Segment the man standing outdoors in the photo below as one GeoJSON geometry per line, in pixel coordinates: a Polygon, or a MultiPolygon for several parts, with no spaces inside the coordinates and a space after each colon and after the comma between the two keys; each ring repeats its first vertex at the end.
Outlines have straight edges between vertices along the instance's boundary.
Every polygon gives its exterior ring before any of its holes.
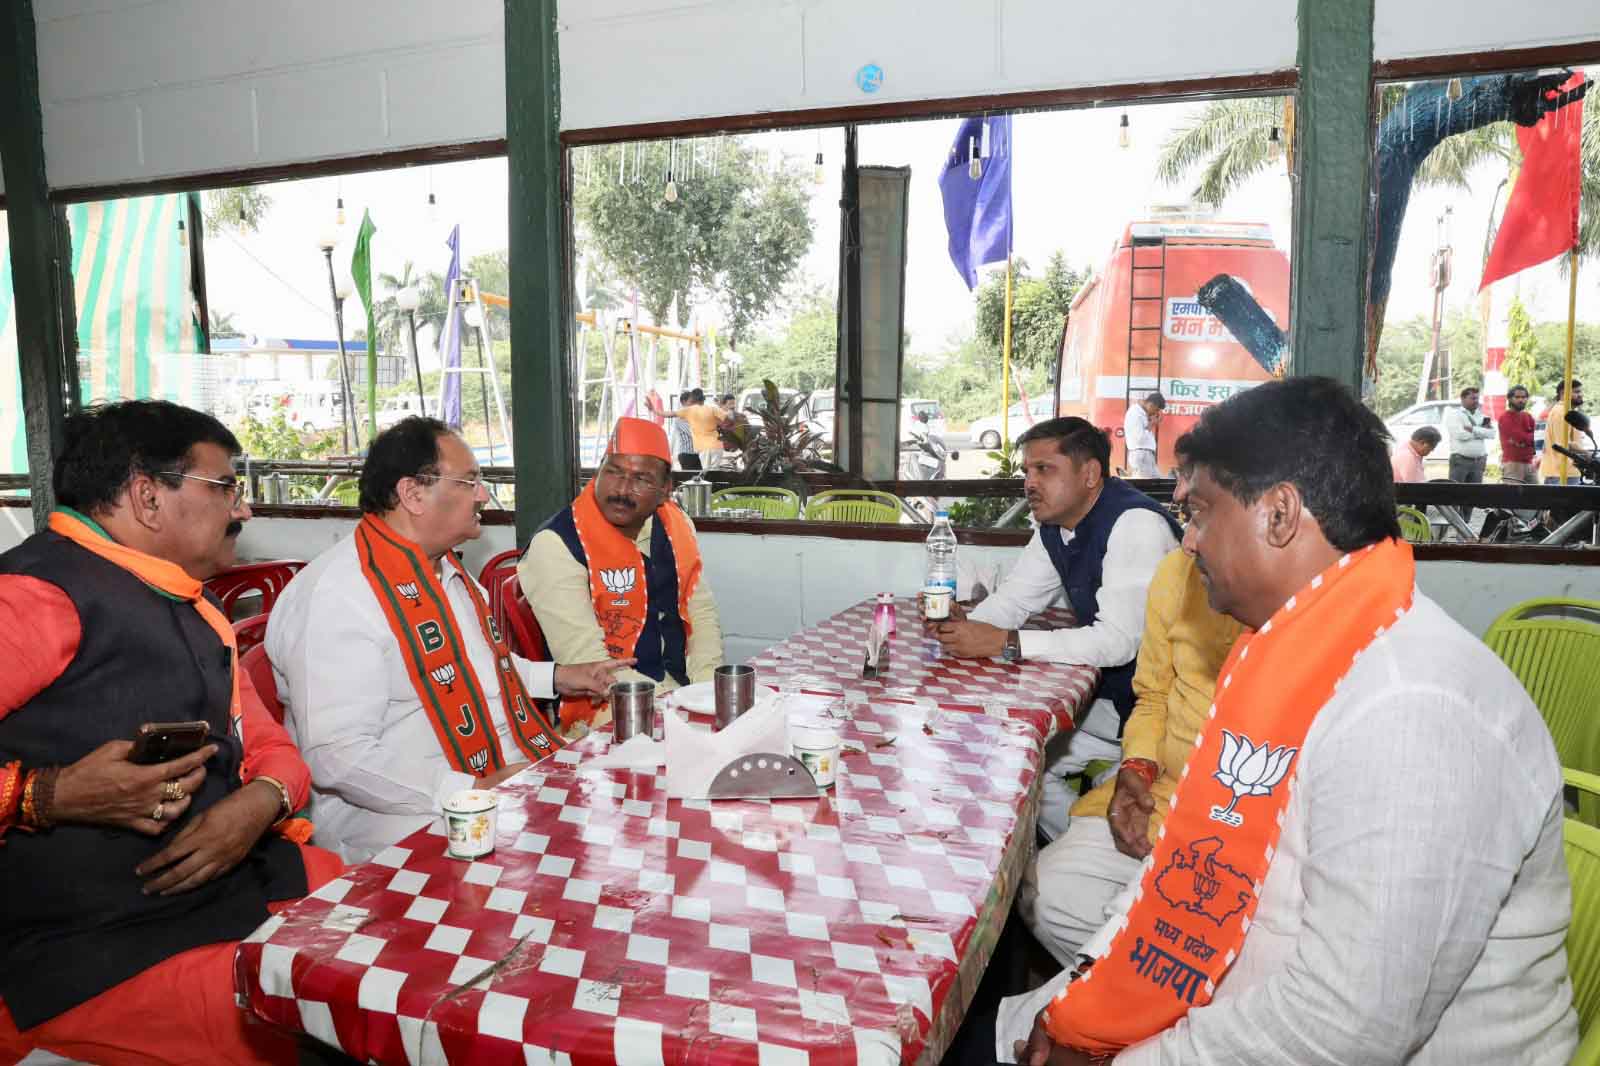
{"type": "Polygon", "coordinates": [[[1158,391],[1153,391],[1127,408],[1124,421],[1124,437],[1129,476],[1136,478],[1154,478],[1159,476],[1156,465],[1157,440],[1154,430],[1158,425],[1166,403],[1165,397],[1158,391]]]}
{"type": "Polygon", "coordinates": [[[1499,416],[1497,423],[1501,448],[1501,478],[1503,483],[1537,484],[1534,468],[1535,448],[1535,424],[1531,413],[1526,410],[1529,399],[1528,389],[1521,385],[1514,385],[1507,394],[1507,409],[1499,416]]]}
{"type": "Polygon", "coordinates": [[[1570,913],[1561,771],[1550,735],[1523,687],[1493,653],[1417,589],[1412,549],[1399,537],[1384,426],[1344,386],[1325,378],[1293,378],[1261,384],[1209,410],[1180,445],[1191,466],[1185,548],[1194,555],[1211,605],[1248,629],[1232,649],[1153,851],[1074,971],[1041,991],[1048,1001],[1026,1043],[998,1033],[998,1056],[1036,1064],[1238,1064],[1406,1063],[1410,1066],[1555,1066],[1567,1063],[1578,1041],[1564,946],[1570,913]]]}
{"type": "Polygon", "coordinates": [[[1395,442],[1391,449],[1390,460],[1394,483],[1420,483],[1426,480],[1424,459],[1436,449],[1441,439],[1440,431],[1433,426],[1422,426],[1413,431],[1408,439],[1395,442]]]}
{"type": "Polygon", "coordinates": [[[692,392],[684,391],[678,396],[678,409],[666,418],[670,444],[670,450],[677,460],[678,468],[687,471],[697,471],[703,469],[700,459],[694,448],[692,432],[688,422],[683,416],[682,410],[692,403],[692,392]]]}
{"type": "Polygon", "coordinates": [[[1481,483],[1486,465],[1486,441],[1497,436],[1489,417],[1479,411],[1479,390],[1471,387],[1461,390],[1459,407],[1447,409],[1444,416],[1445,431],[1450,445],[1449,474],[1450,480],[1465,483],[1481,483]]]}
{"type": "Polygon", "coordinates": [[[251,514],[232,466],[240,447],[232,433],[207,414],[162,401],[129,401],[86,410],[66,420],[65,445],[51,476],[59,505],[42,530],[0,557],[0,900],[0,1062],[15,1062],[37,1049],[109,1066],[137,1063],[278,1063],[295,1061],[294,1042],[269,1027],[249,1024],[233,997],[234,950],[280,903],[298,898],[341,872],[337,856],[300,845],[310,826],[289,816],[305,802],[309,776],[303,761],[237,665],[233,629],[201,581],[234,563],[236,538],[251,514]],[[203,721],[210,734],[194,753],[143,766],[130,760],[141,724],[203,721]]]}
{"type": "Polygon", "coordinates": [[[617,663],[566,668],[531,662],[514,655],[488,608],[486,593],[450,550],[481,535],[480,512],[489,497],[473,454],[463,440],[439,420],[412,416],[378,435],[369,448],[360,481],[362,519],[353,534],[322,553],[290,582],[271,613],[266,641],[289,725],[311,769],[319,839],[357,863],[434,821],[453,792],[494,786],[561,747],[561,740],[533,700],[565,693],[604,693],[617,663]]]}
{"type": "Polygon", "coordinates": [[[1052,838],[1066,830],[1072,796],[1063,779],[1097,760],[1120,761],[1122,728],[1134,708],[1133,677],[1144,623],[1147,592],[1159,562],[1177,545],[1182,530],[1160,505],[1118,478],[1106,476],[1111,447],[1106,433],[1080,417],[1061,417],[1038,423],[1020,436],[1025,495],[1039,526],[1017,564],[993,593],[971,612],[952,606],[952,619],[934,630],[945,651],[960,657],[1002,657],[1009,661],[1032,659],[1097,666],[1103,671],[1090,711],[1074,732],[1049,742],[1039,827],[1052,838]],[[1072,608],[1079,626],[1055,631],[1019,631],[1022,624],[1064,594],[1072,608]]]}
{"type": "Polygon", "coordinates": [[[665,413],[668,418],[682,418],[690,428],[693,447],[704,469],[714,470],[722,467],[724,446],[718,433],[718,427],[729,421],[731,416],[718,406],[707,402],[704,389],[696,388],[689,392],[687,405],[681,405],[677,410],[665,413]]]}
{"type": "MultiPolygon", "coordinates": [[[[589,665],[618,659],[637,668],[618,672],[616,680],[650,680],[661,693],[691,682],[709,681],[723,654],[720,624],[709,584],[705,581],[693,523],[670,499],[669,453],[662,429],[644,419],[620,418],[594,481],[535,535],[517,568],[522,588],[537,617],[556,663],[589,665]]],[[[604,701],[573,697],[561,703],[561,727],[569,736],[610,724],[610,710],[604,701]]]]}
{"type": "Polygon", "coordinates": [[[1574,429],[1565,422],[1566,411],[1580,409],[1583,404],[1582,383],[1575,379],[1571,382],[1570,403],[1566,401],[1566,381],[1557,382],[1554,402],[1546,411],[1546,429],[1545,448],[1538,469],[1545,484],[1578,484],[1578,474],[1570,459],[1554,450],[1552,444],[1572,449],[1574,429]]]}

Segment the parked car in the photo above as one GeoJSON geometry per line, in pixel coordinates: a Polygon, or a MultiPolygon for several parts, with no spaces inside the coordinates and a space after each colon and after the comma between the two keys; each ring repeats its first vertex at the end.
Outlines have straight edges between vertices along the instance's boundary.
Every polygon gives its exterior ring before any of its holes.
{"type": "Polygon", "coordinates": [[[943,440],[947,433],[947,426],[943,411],[939,401],[919,398],[902,398],[900,419],[902,437],[905,436],[907,426],[914,422],[922,426],[928,435],[943,440]]]}
{"type": "Polygon", "coordinates": [[[429,416],[437,416],[437,400],[432,397],[427,398],[425,406],[415,395],[394,396],[384,401],[376,417],[376,421],[379,427],[386,428],[409,416],[424,413],[429,416]]]}
{"type": "MultiPolygon", "coordinates": [[[[1456,400],[1432,400],[1412,405],[1386,420],[1385,424],[1395,441],[1407,440],[1416,429],[1431,425],[1441,433],[1441,444],[1425,459],[1424,468],[1429,479],[1446,479],[1449,475],[1450,442],[1443,420],[1445,411],[1459,406],[1456,400]]],[[[1501,453],[1497,432],[1495,437],[1485,442],[1489,464],[1499,464],[1501,453]]],[[[1542,432],[1537,432],[1535,440],[1542,444],[1542,432]]]]}
{"type": "MultiPolygon", "coordinates": [[[[1009,408],[1009,424],[1006,428],[1012,441],[1036,422],[1053,417],[1054,396],[1045,395],[1032,398],[1025,404],[1019,401],[1009,408]]],[[[1001,444],[1001,416],[997,414],[974,420],[969,429],[969,434],[978,446],[987,449],[998,449],[1001,444]]]]}

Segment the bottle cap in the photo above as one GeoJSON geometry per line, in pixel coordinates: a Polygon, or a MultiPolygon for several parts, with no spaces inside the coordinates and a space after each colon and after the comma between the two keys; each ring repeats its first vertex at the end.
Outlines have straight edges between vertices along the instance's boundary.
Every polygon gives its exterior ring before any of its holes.
{"type": "Polygon", "coordinates": [[[936,518],[948,518],[948,511],[944,509],[940,509],[936,511],[936,518]]]}

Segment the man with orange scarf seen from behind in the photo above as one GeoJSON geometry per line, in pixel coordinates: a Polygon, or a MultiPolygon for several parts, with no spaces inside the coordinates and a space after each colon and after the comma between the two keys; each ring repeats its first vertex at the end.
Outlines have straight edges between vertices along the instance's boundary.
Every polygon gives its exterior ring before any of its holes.
{"type": "Polygon", "coordinates": [[[1384,427],[1343,385],[1322,378],[1294,378],[1261,385],[1211,409],[1178,446],[1192,466],[1183,494],[1192,516],[1183,547],[1195,556],[1212,607],[1247,626],[1221,670],[1214,701],[1144,871],[1111,907],[1108,924],[1085,944],[1070,975],[1046,987],[1032,1035],[998,1034],[996,1054],[1029,1063],[1205,1066],[1211,1064],[1554,1066],[1568,1062],[1578,1039],[1564,949],[1571,904],[1562,846],[1562,777],[1550,735],[1521,685],[1488,649],[1418,590],[1411,547],[1399,538],[1384,427]]]}
{"type": "MultiPolygon", "coordinates": [[[[652,680],[660,693],[692,682],[709,681],[723,654],[720,625],[692,523],[671,500],[671,455],[664,430],[646,419],[619,418],[597,475],[570,506],[554,516],[532,540],[518,568],[522,588],[539,621],[553,659],[562,665],[632,657],[638,661],[633,671],[618,672],[617,680],[652,680]]],[[[570,736],[610,725],[610,711],[604,699],[566,698],[560,708],[560,728],[570,736]]]]}

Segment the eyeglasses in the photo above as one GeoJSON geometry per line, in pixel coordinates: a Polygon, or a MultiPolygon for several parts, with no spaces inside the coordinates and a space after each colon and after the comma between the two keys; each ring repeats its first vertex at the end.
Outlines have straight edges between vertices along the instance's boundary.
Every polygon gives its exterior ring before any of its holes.
{"type": "Polygon", "coordinates": [[[440,474],[421,474],[415,475],[418,480],[449,481],[469,486],[475,493],[481,488],[486,488],[486,483],[481,473],[475,477],[470,479],[440,474]]]}
{"type": "Polygon", "coordinates": [[[229,498],[231,507],[238,507],[243,498],[246,486],[235,478],[217,479],[173,471],[171,475],[184,479],[193,480],[217,486],[224,489],[229,498]]]}
{"type": "Polygon", "coordinates": [[[614,480],[620,481],[630,489],[638,493],[656,492],[661,490],[663,486],[659,479],[650,474],[642,473],[629,474],[620,469],[610,466],[601,468],[600,473],[614,480]]]}

